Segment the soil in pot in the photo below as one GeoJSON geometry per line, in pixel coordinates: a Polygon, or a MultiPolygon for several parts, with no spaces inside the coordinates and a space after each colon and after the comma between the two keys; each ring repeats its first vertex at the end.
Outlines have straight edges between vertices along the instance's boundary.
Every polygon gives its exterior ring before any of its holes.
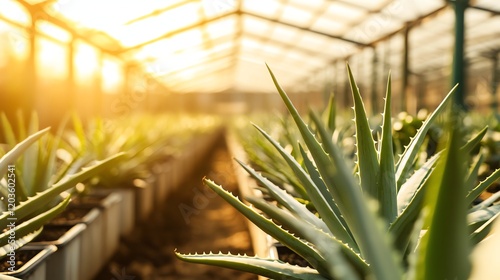
{"type": "MultiPolygon", "coordinates": [[[[15,266],[16,270],[17,270],[21,269],[24,264],[30,260],[41,251],[39,250],[23,250],[21,251],[16,251],[15,257],[16,261],[15,266]]],[[[7,256],[1,259],[0,260],[0,272],[8,272],[9,270],[10,265],[7,261],[11,258],[7,256]]]]}
{"type": "Polygon", "coordinates": [[[227,203],[210,190],[203,186],[201,179],[206,176],[237,195],[238,189],[234,174],[232,161],[224,142],[218,142],[208,155],[201,161],[199,166],[179,186],[174,192],[170,193],[163,205],[127,237],[123,239],[116,254],[94,280],[124,279],[193,280],[217,279],[222,280],[252,280],[257,279],[257,275],[211,266],[192,264],[180,261],[174,256],[174,250],[185,253],[218,251],[253,255],[246,219],[227,203]]]}

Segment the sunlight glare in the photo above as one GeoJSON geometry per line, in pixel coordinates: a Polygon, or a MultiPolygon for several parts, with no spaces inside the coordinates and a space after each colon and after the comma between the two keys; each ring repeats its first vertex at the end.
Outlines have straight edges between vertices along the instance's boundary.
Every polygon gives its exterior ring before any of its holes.
{"type": "Polygon", "coordinates": [[[29,14],[23,6],[16,1],[10,0],[0,0],[0,17],[5,18],[14,22],[20,24],[24,26],[31,26],[31,18],[29,14]]]}
{"type": "Polygon", "coordinates": [[[112,94],[119,93],[121,89],[119,88],[123,85],[124,79],[124,74],[121,66],[118,60],[109,58],[104,58],[103,61],[101,70],[102,82],[102,88],[105,93],[112,94]]]}
{"type": "Polygon", "coordinates": [[[60,44],[44,38],[38,37],[35,42],[37,50],[36,57],[36,70],[38,74],[45,78],[52,78],[60,80],[65,80],[68,76],[68,65],[67,61],[68,55],[68,48],[60,44]]]}
{"type": "Polygon", "coordinates": [[[74,60],[75,74],[75,78],[79,83],[84,84],[90,82],[94,76],[95,77],[98,72],[99,66],[99,52],[96,48],[78,40],[75,44],[75,53],[74,60]]]}

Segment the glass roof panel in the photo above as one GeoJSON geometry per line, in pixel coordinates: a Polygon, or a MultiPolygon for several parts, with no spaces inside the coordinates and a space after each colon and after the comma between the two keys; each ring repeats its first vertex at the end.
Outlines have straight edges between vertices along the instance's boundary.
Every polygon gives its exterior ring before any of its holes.
{"type": "Polygon", "coordinates": [[[210,17],[216,16],[227,13],[233,11],[235,11],[237,7],[237,1],[235,0],[225,0],[221,1],[207,0],[202,0],[203,9],[206,15],[210,17]]]}
{"type": "Polygon", "coordinates": [[[276,25],[270,34],[270,37],[276,40],[278,40],[285,43],[295,43],[297,38],[298,37],[300,32],[295,28],[286,26],[284,25],[276,25]]]}
{"type": "Polygon", "coordinates": [[[367,18],[356,27],[349,30],[344,36],[344,37],[355,41],[362,42],[367,44],[401,28],[404,23],[398,20],[394,19],[385,18],[380,14],[373,14],[367,18]]]}
{"type": "Polygon", "coordinates": [[[283,4],[278,0],[246,0],[242,2],[242,7],[243,11],[265,16],[270,18],[274,18],[278,12],[282,10],[283,6],[283,4]]]}
{"type": "Polygon", "coordinates": [[[330,4],[327,9],[325,13],[327,15],[334,18],[347,23],[352,22],[357,22],[361,18],[366,16],[368,12],[364,7],[360,7],[354,6],[347,4],[342,1],[335,1],[330,4]]]}
{"type": "Polygon", "coordinates": [[[268,34],[272,28],[272,24],[268,21],[258,18],[250,16],[243,16],[242,22],[243,28],[244,30],[248,30],[258,34],[268,34]]]}
{"type": "Polygon", "coordinates": [[[372,11],[380,9],[385,5],[393,1],[389,0],[373,0],[369,1],[361,0],[342,0],[342,2],[348,3],[354,6],[360,7],[364,7],[372,11]]]}
{"type": "Polygon", "coordinates": [[[335,18],[326,16],[321,16],[323,17],[318,18],[315,22],[311,27],[314,31],[315,30],[322,32],[336,35],[340,35],[345,32],[348,27],[343,21],[336,20],[335,18]]]}
{"type": "Polygon", "coordinates": [[[311,9],[315,9],[315,10],[320,8],[327,3],[331,1],[327,0],[309,0],[305,1],[301,0],[289,0],[289,3],[292,4],[297,7],[302,8],[311,9]]]}
{"type": "Polygon", "coordinates": [[[309,23],[313,17],[314,13],[310,10],[296,7],[291,5],[287,5],[283,10],[283,11],[279,19],[282,21],[291,23],[298,26],[304,27],[308,26],[309,23]]]}
{"type": "Polygon", "coordinates": [[[475,1],[474,2],[474,6],[477,6],[493,10],[498,11],[500,11],[500,2],[495,0],[477,0],[475,1]]]}
{"type": "Polygon", "coordinates": [[[302,32],[300,39],[297,40],[297,45],[299,45],[302,47],[314,50],[319,50],[323,47],[324,47],[330,42],[330,38],[329,38],[325,36],[312,33],[302,32]]]}
{"type": "Polygon", "coordinates": [[[211,38],[215,38],[223,36],[230,34],[234,34],[236,32],[237,16],[230,16],[232,17],[227,17],[214,22],[209,23],[211,24],[206,25],[205,29],[206,29],[211,38]]]}

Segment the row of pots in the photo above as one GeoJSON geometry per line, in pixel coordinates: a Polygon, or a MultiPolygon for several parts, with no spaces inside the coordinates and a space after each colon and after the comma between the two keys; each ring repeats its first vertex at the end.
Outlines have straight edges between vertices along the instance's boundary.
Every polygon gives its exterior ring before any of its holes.
{"type": "MultiPolygon", "coordinates": [[[[20,268],[10,271],[5,268],[4,272],[0,272],[0,279],[8,278],[30,280],[66,280],[70,279],[85,280],[92,280],[110,259],[117,250],[120,242],[120,238],[131,234],[135,226],[145,222],[155,209],[159,209],[169,194],[180,186],[184,178],[188,176],[221,136],[223,130],[218,130],[199,138],[193,139],[187,149],[178,156],[159,163],[153,169],[152,175],[146,180],[146,184],[133,188],[96,189],[83,196],[76,197],[62,214],[45,226],[42,232],[34,241],[27,244],[17,251],[18,257],[24,256],[29,257],[20,268]]],[[[0,263],[7,263],[8,258],[0,263]]]]}

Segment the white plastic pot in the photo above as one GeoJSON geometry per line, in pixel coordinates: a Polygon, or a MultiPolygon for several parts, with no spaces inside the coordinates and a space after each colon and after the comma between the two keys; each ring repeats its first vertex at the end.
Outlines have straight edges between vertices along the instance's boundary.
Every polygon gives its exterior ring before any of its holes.
{"type": "Polygon", "coordinates": [[[37,251],[38,253],[28,261],[21,267],[14,271],[4,272],[0,272],[0,279],[7,278],[8,276],[20,279],[27,280],[52,280],[46,277],[47,267],[47,260],[57,249],[54,245],[44,246],[26,245],[17,251],[17,255],[18,254],[24,251],[37,251]]]}
{"type": "Polygon", "coordinates": [[[57,251],[51,255],[47,262],[46,279],[55,280],[78,279],[80,272],[79,270],[80,266],[80,251],[82,240],[82,232],[86,229],[86,225],[82,223],[71,226],[45,226],[43,231],[60,230],[67,230],[64,234],[56,240],[38,241],[29,243],[29,245],[44,246],[53,245],[57,247],[57,251]]]}

